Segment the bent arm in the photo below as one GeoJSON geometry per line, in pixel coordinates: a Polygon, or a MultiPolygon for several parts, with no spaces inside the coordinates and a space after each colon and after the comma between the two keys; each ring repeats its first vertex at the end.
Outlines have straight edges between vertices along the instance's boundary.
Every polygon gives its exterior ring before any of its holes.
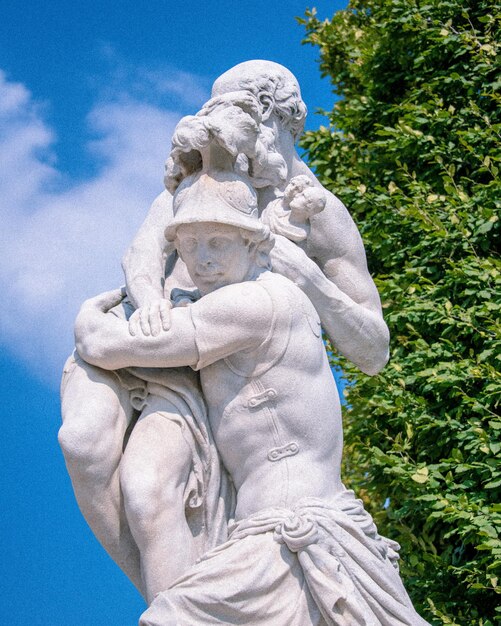
{"type": "Polygon", "coordinates": [[[375,285],[368,271],[364,246],[358,230],[344,204],[332,194],[328,192],[328,198],[324,211],[313,217],[308,247],[321,270],[308,276],[304,288],[306,293],[316,305],[325,330],[337,350],[361,369],[365,373],[371,375],[377,374],[386,364],[389,354],[389,331],[383,319],[380,299],[375,285]]]}
{"type": "Polygon", "coordinates": [[[198,369],[241,350],[258,347],[268,334],[273,316],[271,300],[265,290],[254,282],[226,286],[221,288],[188,307],[175,308],[171,311],[170,328],[156,335],[130,334],[127,322],[106,313],[120,302],[123,296],[119,290],[105,293],[88,300],[82,305],[75,324],[75,342],[78,354],[88,363],[108,370],[113,370],[128,367],[168,367],[189,366],[198,369]]]}
{"type": "Polygon", "coordinates": [[[145,220],[136,235],[131,245],[123,257],[122,266],[125,275],[127,294],[137,309],[144,304],[164,297],[163,290],[163,283],[166,259],[169,252],[164,235],[166,226],[173,217],[172,208],[172,196],[165,190],[154,201],[145,220]]]}
{"type": "MultiPolygon", "coordinates": [[[[351,361],[363,372],[369,375],[375,375],[383,368],[388,359],[389,332],[380,310],[373,306],[374,302],[358,303],[354,300],[333,281],[326,277],[315,263],[311,262],[307,270],[298,281],[298,285],[313,303],[319,315],[323,328],[337,351],[351,361]]],[[[355,286],[360,279],[356,268],[350,267],[348,261],[340,259],[337,264],[344,266],[343,272],[350,275],[355,286]]]]}
{"type": "MultiPolygon", "coordinates": [[[[368,270],[363,243],[357,228],[344,204],[326,189],[327,201],[324,210],[311,218],[311,227],[307,242],[307,255],[297,258],[301,251],[296,247],[296,261],[292,260],[293,250],[283,253],[280,245],[272,252],[273,268],[295,282],[314,304],[324,329],[336,350],[352,362],[363,372],[370,375],[377,374],[387,362],[389,353],[389,331],[383,319],[379,295],[368,270]],[[285,261],[280,256],[287,257],[285,261]]],[[[317,186],[323,188],[303,162],[298,162],[296,174],[307,174],[317,186]]],[[[276,242],[283,244],[294,245],[289,242],[276,242]]]]}
{"type": "Polygon", "coordinates": [[[88,363],[110,371],[126,367],[174,367],[186,365],[195,365],[198,360],[198,353],[195,340],[195,331],[189,308],[178,308],[171,312],[171,328],[156,336],[130,335],[127,322],[107,313],[114,306],[122,299],[121,291],[112,291],[88,300],[82,305],[75,324],[75,343],[78,354],[88,363]]]}

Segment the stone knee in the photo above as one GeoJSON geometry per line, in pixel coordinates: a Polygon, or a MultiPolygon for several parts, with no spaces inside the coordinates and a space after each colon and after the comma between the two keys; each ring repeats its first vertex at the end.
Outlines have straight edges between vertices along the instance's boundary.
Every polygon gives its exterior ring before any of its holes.
{"type": "Polygon", "coordinates": [[[123,437],[133,410],[128,405],[128,395],[113,374],[87,364],[79,359],[75,361],[70,359],[65,369],[62,386],[62,411],[63,423],[58,434],[58,440],[67,463],[83,471],[100,473],[102,466],[117,465],[121,456],[123,437]]]}
{"type": "Polygon", "coordinates": [[[127,518],[139,543],[143,537],[148,536],[158,525],[169,526],[169,520],[175,523],[184,518],[184,493],[192,462],[191,451],[183,436],[181,426],[169,418],[166,412],[146,414],[140,418],[132,433],[120,465],[120,481],[127,518]]]}

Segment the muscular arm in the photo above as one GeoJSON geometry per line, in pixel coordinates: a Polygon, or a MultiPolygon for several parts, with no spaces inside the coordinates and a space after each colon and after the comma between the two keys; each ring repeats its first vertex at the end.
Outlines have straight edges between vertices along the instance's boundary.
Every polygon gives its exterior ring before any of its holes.
{"type": "Polygon", "coordinates": [[[88,363],[110,371],[126,367],[163,367],[189,365],[195,365],[198,359],[194,328],[188,308],[179,308],[171,311],[171,326],[169,331],[163,331],[156,336],[139,334],[130,335],[127,321],[125,321],[107,312],[122,300],[121,291],[111,291],[84,302],[77,317],[75,325],[75,343],[78,354],[88,363]]]}
{"type": "Polygon", "coordinates": [[[185,365],[199,368],[202,356],[203,366],[242,350],[258,346],[268,334],[272,317],[272,306],[270,298],[263,288],[254,283],[242,283],[221,288],[189,307],[182,307],[171,310],[171,324],[169,330],[162,330],[157,336],[133,335],[129,333],[127,322],[106,313],[121,301],[122,296],[119,290],[102,294],[84,302],[75,323],[75,342],[78,353],[87,363],[109,370],[131,367],[176,367],[185,365]]]}
{"type": "Polygon", "coordinates": [[[136,235],[131,245],[125,254],[122,263],[126,281],[127,293],[137,308],[148,302],[163,298],[163,282],[165,271],[166,256],[169,252],[164,235],[165,228],[172,217],[172,196],[165,190],[154,201],[146,218],[136,235]]]}
{"type": "MultiPolygon", "coordinates": [[[[383,319],[379,295],[367,267],[365,252],[359,232],[345,206],[332,194],[327,191],[328,197],[325,209],[311,219],[311,230],[307,244],[307,253],[310,259],[304,255],[298,259],[300,250],[296,249],[296,261],[292,260],[293,250],[283,252],[279,243],[273,255],[273,269],[284,274],[295,282],[310,299],[316,308],[324,329],[336,350],[351,361],[365,373],[371,375],[377,374],[388,361],[389,332],[383,319]],[[285,263],[279,257],[288,255],[285,263]]],[[[299,173],[308,174],[320,186],[306,165],[301,162],[295,175],[299,173]]],[[[286,245],[291,242],[281,242],[286,245]]]]}
{"type": "MultiPolygon", "coordinates": [[[[323,327],[337,350],[366,373],[372,375],[381,370],[388,358],[389,333],[382,316],[379,296],[367,268],[365,253],[360,235],[346,208],[334,195],[328,193],[326,208],[312,219],[312,226],[308,241],[308,255],[315,260],[316,266],[298,249],[283,253],[277,245],[273,261],[274,270],[293,280],[301,288],[314,304],[321,319],[323,327]]],[[[172,217],[172,198],[168,192],[163,192],[154,202],[146,219],[124,257],[123,264],[128,293],[136,307],[163,297],[162,281],[168,252],[164,236],[165,227],[172,217]]],[[[307,166],[298,159],[294,165],[293,175],[307,174],[317,186],[321,186],[307,166]]]]}

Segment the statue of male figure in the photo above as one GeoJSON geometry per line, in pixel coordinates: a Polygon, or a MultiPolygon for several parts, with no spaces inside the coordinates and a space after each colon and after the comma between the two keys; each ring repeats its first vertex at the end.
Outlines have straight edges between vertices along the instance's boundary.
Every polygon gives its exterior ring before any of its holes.
{"type": "MultiPolygon", "coordinates": [[[[59,438],[80,508],[93,531],[110,554],[149,601],[200,556],[185,518],[187,503],[186,483],[194,473],[194,440],[202,420],[196,418],[188,430],[183,426],[202,402],[192,376],[179,371],[176,385],[165,383],[171,390],[159,399],[135,378],[124,372],[111,372],[77,358],[69,361],[63,382],[63,423],[59,438]],[[141,393],[147,395],[139,421],[130,397],[138,385],[141,393]],[[166,445],[154,455],[149,452],[161,438],[166,445]],[[129,475],[126,489],[121,488],[120,473],[129,475]]],[[[388,352],[388,330],[383,320],[377,291],[368,272],[361,238],[344,205],[327,191],[324,211],[312,217],[308,237],[302,249],[283,237],[277,236],[271,258],[274,271],[292,280],[312,302],[334,347],[368,374],[375,374],[386,363],[388,352]]],[[[123,262],[129,296],[137,311],[131,316],[130,333],[155,338],[167,328],[170,308],[169,295],[172,288],[193,288],[193,283],[183,263],[166,243],[163,233],[173,218],[172,196],[166,191],[157,198],[123,262]]],[[[295,176],[306,175],[318,188],[323,189],[295,151],[294,144],[303,127],[306,111],[296,79],[285,67],[267,61],[249,61],[228,71],[215,82],[212,95],[215,99],[237,91],[246,91],[259,101],[262,129],[274,137],[274,148],[286,165],[282,188],[295,176]]],[[[260,183],[258,202],[260,213],[282,189],[260,183]]],[[[201,444],[210,448],[210,432],[201,444]]]]}
{"type": "MultiPolygon", "coordinates": [[[[268,270],[268,254],[273,242],[266,226],[259,221],[255,191],[237,175],[219,170],[202,173],[184,180],[175,195],[176,213],[165,234],[174,244],[202,298],[188,307],[173,309],[170,328],[154,336],[130,336],[126,322],[106,313],[121,297],[119,292],[103,295],[84,303],[76,323],[77,350],[86,361],[103,368],[188,366],[200,371],[202,387],[217,448],[237,490],[235,521],[228,540],[211,551],[158,594],[140,621],[141,626],[205,626],[209,624],[251,624],[255,626],[346,626],[353,624],[425,626],[426,622],[416,614],[400,580],[396,563],[395,544],[379,536],[370,517],[341,483],[342,427],[339,399],[321,337],[319,319],[311,302],[290,280],[268,270]]],[[[158,440],[150,453],[163,448],[165,442],[158,440]]],[[[127,491],[128,475],[122,474],[122,487],[127,491]]]]}
{"type": "MultiPolygon", "coordinates": [[[[273,271],[289,278],[309,297],[318,312],[323,328],[337,351],[351,361],[365,373],[371,375],[377,374],[388,361],[389,332],[382,316],[379,295],[368,271],[363,243],[357,228],[343,203],[331,193],[325,190],[327,202],[324,209],[310,219],[311,229],[302,250],[282,237],[278,238],[272,257],[273,271]]],[[[260,104],[261,125],[275,137],[273,147],[285,162],[285,174],[281,186],[259,184],[258,199],[260,214],[293,177],[306,175],[315,187],[323,188],[309,168],[300,158],[294,145],[303,131],[306,111],[297,80],[285,67],[271,61],[255,60],[239,64],[223,74],[215,82],[212,89],[212,99],[238,92],[250,92],[260,104]]],[[[172,197],[166,190],[154,202],[146,219],[123,260],[128,294],[136,305],[154,303],[151,319],[156,319],[157,300],[163,297],[162,284],[165,272],[166,244],[163,234],[172,216],[172,197]]],[[[148,309],[147,305],[143,311],[144,326],[147,327],[148,309]]]]}

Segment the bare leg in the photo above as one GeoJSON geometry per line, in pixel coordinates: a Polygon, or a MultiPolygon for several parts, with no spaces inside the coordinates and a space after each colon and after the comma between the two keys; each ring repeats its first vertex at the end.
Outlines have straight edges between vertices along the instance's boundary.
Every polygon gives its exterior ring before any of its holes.
{"type": "Polygon", "coordinates": [[[82,513],[95,535],[109,554],[144,596],[144,591],[140,570],[139,552],[126,520],[119,480],[119,465],[122,455],[124,435],[133,413],[128,392],[122,388],[113,374],[90,365],[79,359],[75,362],[69,361],[65,370],[62,388],[62,408],[63,424],[59,432],[59,441],[72,482],[75,495],[82,513]]]}
{"type": "Polygon", "coordinates": [[[192,453],[182,434],[181,426],[168,417],[179,418],[176,408],[168,405],[167,401],[159,400],[156,405],[145,411],[132,431],[121,465],[121,483],[125,501],[125,507],[128,521],[141,555],[141,567],[148,604],[152,601],[157,593],[163,591],[193,563],[198,557],[193,537],[187,523],[185,514],[184,493],[192,463],[192,453]]]}

